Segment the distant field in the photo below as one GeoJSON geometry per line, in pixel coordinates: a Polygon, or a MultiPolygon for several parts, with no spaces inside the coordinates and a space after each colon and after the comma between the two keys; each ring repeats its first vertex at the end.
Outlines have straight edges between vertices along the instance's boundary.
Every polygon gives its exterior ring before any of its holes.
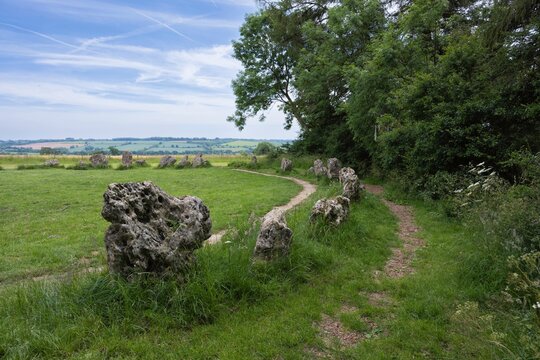
{"type": "Polygon", "coordinates": [[[140,168],[127,171],[103,170],[74,171],[59,169],[29,170],[22,171],[10,170],[0,171],[0,283],[26,277],[71,270],[90,265],[101,266],[105,261],[103,237],[108,224],[100,215],[103,200],[102,196],[109,183],[151,180],[172,195],[180,196],[188,194],[200,197],[210,209],[214,231],[226,228],[229,224],[234,226],[238,221],[246,221],[252,212],[260,217],[274,206],[285,203],[299,191],[299,186],[286,180],[238,172],[222,168],[188,169],[184,170],[140,168]]]}
{"type": "MultiPolygon", "coordinates": [[[[212,154],[230,154],[251,153],[262,140],[209,139],[165,140],[150,140],[143,139],[139,140],[80,140],[50,141],[30,142],[26,143],[22,142],[0,142],[0,153],[15,153],[27,150],[33,152],[37,152],[44,148],[50,148],[60,150],[68,154],[86,154],[98,151],[109,151],[109,147],[114,147],[121,151],[127,151],[136,152],[142,154],[162,154],[166,153],[171,154],[197,153],[212,154]]],[[[282,145],[288,141],[280,140],[270,141],[277,146],[282,145]]]]}

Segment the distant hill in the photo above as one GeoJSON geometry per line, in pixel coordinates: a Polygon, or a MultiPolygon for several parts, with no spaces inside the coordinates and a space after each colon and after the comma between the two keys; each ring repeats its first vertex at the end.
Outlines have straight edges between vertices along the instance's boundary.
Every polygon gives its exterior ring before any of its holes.
{"type": "Polygon", "coordinates": [[[58,154],[64,154],[83,155],[101,151],[108,152],[112,146],[120,151],[129,151],[135,154],[155,155],[168,154],[194,154],[198,153],[211,154],[228,154],[251,153],[260,142],[266,141],[278,146],[291,142],[290,140],[277,140],[218,138],[211,139],[203,138],[187,138],[154,137],[142,139],[134,138],[92,139],[76,139],[72,138],[60,139],[16,140],[0,141],[0,154],[21,154],[47,152],[51,151],[58,154]]]}

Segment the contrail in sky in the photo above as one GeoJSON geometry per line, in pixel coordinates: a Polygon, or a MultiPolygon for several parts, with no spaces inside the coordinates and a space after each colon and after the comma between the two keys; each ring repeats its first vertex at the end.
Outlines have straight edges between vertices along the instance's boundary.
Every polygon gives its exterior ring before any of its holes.
{"type": "Polygon", "coordinates": [[[193,42],[197,42],[188,36],[178,31],[167,24],[160,21],[154,18],[135,9],[132,9],[134,12],[158,24],[164,27],[178,35],[189,40],[193,42]]]}
{"type": "Polygon", "coordinates": [[[46,34],[35,31],[15,25],[6,23],[0,22],[0,25],[2,25],[6,26],[26,32],[31,33],[38,36],[63,45],[72,48],[77,49],[80,47],[65,42],[55,38],[46,34]]]}

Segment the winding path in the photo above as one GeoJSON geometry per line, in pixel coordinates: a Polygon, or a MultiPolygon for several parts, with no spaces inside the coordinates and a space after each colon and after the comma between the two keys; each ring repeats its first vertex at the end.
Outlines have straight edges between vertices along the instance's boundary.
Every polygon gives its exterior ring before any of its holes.
{"type": "MultiPolygon", "coordinates": [[[[276,211],[285,212],[290,210],[300,204],[304,201],[312,194],[317,190],[317,186],[307,181],[292,177],[284,176],[262,173],[254,171],[238,169],[235,169],[235,171],[243,172],[253,174],[264,176],[280,178],[295,182],[296,184],[300,185],[304,188],[294,197],[286,204],[275,207],[268,213],[276,211]]],[[[215,244],[221,241],[221,240],[228,230],[222,230],[212,235],[207,241],[206,239],[205,245],[215,244]]]]}
{"type": "MultiPolygon", "coordinates": [[[[416,251],[425,245],[424,241],[417,236],[420,229],[416,224],[413,212],[413,208],[410,206],[396,204],[381,197],[383,202],[397,218],[399,227],[398,232],[399,239],[403,242],[403,248],[392,248],[392,256],[387,262],[384,269],[384,274],[391,278],[400,278],[405,276],[414,272],[412,265],[416,251]]],[[[383,187],[376,185],[366,185],[366,190],[379,197],[383,192],[383,187]]]]}

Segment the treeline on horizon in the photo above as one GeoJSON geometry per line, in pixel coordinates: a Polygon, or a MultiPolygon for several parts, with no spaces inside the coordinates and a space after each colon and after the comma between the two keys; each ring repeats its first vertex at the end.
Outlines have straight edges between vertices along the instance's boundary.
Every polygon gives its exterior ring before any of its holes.
{"type": "Polygon", "coordinates": [[[441,172],[458,172],[471,163],[487,162],[507,178],[514,176],[516,169],[507,163],[518,152],[537,153],[540,149],[540,33],[539,0],[478,1],[450,0],[383,1],[377,0],[279,0],[261,2],[259,11],[247,17],[241,29],[241,38],[234,43],[234,55],[245,67],[232,83],[236,98],[236,112],[227,119],[242,129],[249,118],[257,117],[276,103],[286,115],[286,127],[297,121],[301,129],[300,139],[291,147],[296,152],[335,156],[363,171],[376,171],[380,174],[398,174],[421,188],[429,177],[441,172]]]}

